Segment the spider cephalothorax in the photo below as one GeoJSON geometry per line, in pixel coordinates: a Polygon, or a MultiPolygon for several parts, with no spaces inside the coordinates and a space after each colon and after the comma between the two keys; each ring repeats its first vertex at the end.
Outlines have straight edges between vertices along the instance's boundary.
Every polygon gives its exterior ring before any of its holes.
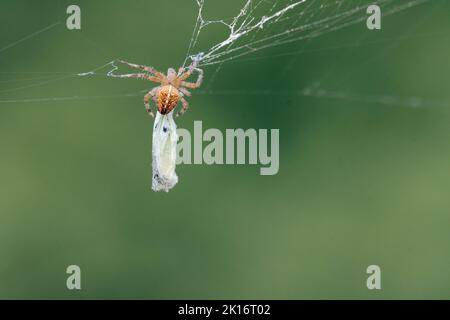
{"type": "Polygon", "coordinates": [[[158,109],[159,113],[163,114],[167,114],[173,111],[180,100],[182,103],[182,108],[176,115],[178,116],[186,111],[189,105],[184,96],[190,97],[191,93],[186,89],[196,89],[202,84],[203,78],[203,70],[198,68],[195,62],[186,68],[180,68],[178,74],[173,68],[169,68],[166,75],[148,66],[139,65],[123,61],[120,62],[137,69],[144,71],[146,73],[140,73],[119,75],[111,74],[112,77],[127,78],[134,78],[152,81],[161,84],[149,91],[144,97],[144,104],[148,113],[152,116],[154,115],[150,107],[150,99],[153,99],[158,109]],[[198,72],[198,80],[194,83],[184,81],[195,71],[198,72]]]}

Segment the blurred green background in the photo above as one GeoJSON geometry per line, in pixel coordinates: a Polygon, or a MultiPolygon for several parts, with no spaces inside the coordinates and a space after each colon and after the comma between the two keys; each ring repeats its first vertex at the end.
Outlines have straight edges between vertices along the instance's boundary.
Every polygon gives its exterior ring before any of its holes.
{"type": "MultiPolygon", "coordinates": [[[[141,95],[124,96],[150,88],[148,82],[111,79],[103,76],[77,77],[67,75],[88,71],[117,58],[150,65],[162,70],[180,65],[185,56],[197,12],[193,1],[182,0],[44,1],[2,0],[0,6],[0,49],[59,20],[62,24],[0,52],[0,298],[241,299],[337,299],[450,298],[450,109],[449,97],[450,71],[450,2],[434,0],[383,19],[383,31],[369,32],[363,23],[307,41],[264,51],[224,65],[213,82],[209,80],[217,67],[206,67],[205,86],[189,99],[191,108],[177,123],[178,127],[192,129],[194,120],[203,120],[203,128],[280,128],[280,170],[277,176],[259,176],[259,166],[178,165],[179,184],[168,194],[150,191],[152,121],[145,113],[141,95]],[[82,8],[82,31],[69,31],[65,29],[66,7],[74,2],[82,8]],[[369,291],[366,287],[366,268],[373,263],[382,268],[382,291],[369,291]],[[82,268],[82,291],[66,290],[66,266],[75,264],[82,268]],[[282,55],[304,49],[303,55],[282,55]],[[60,96],[73,98],[52,101],[60,96]]],[[[244,1],[210,1],[209,9],[234,16],[244,1]]],[[[215,27],[210,39],[223,35],[225,31],[215,27]]],[[[349,6],[365,1],[348,1],[349,6]]]]}

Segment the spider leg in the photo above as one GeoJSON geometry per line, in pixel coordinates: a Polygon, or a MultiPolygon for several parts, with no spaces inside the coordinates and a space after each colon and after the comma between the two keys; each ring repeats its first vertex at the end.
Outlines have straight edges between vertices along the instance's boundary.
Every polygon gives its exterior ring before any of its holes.
{"type": "Polygon", "coordinates": [[[144,96],[144,104],[147,111],[150,116],[154,117],[154,115],[150,107],[150,99],[154,98],[152,99],[155,101],[157,100],[155,100],[157,89],[158,91],[159,87],[155,87],[144,96]]]}
{"type": "Polygon", "coordinates": [[[148,79],[150,78],[148,74],[144,73],[125,74],[118,75],[114,74],[113,74],[112,73],[108,75],[111,77],[120,78],[130,78],[143,79],[148,79]]]}
{"type": "MultiPolygon", "coordinates": [[[[196,82],[194,83],[184,81],[182,81],[188,77],[184,78],[185,75],[189,73],[189,70],[188,72],[187,72],[179,78],[181,81],[180,85],[186,87],[186,88],[195,89],[201,86],[201,85],[203,81],[204,73],[202,69],[195,68],[193,70],[198,72],[198,78],[196,82]]],[[[187,75],[189,76],[191,74],[187,75]]]]}
{"type": "Polygon", "coordinates": [[[156,76],[150,76],[149,74],[145,73],[126,74],[123,74],[119,75],[111,73],[112,74],[109,74],[110,77],[121,78],[134,78],[144,80],[149,80],[157,83],[161,83],[162,81],[162,79],[160,77],[156,76]]]}
{"type": "Polygon", "coordinates": [[[161,77],[162,73],[150,66],[138,65],[139,64],[130,63],[126,61],[122,60],[117,60],[121,63],[128,65],[129,67],[144,71],[148,72],[157,76],[157,77],[161,77]]]}
{"type": "Polygon", "coordinates": [[[184,72],[185,69],[186,71],[186,68],[182,67],[180,67],[178,73],[178,75],[182,75],[184,72]]]}
{"type": "Polygon", "coordinates": [[[191,91],[190,93],[186,88],[180,87],[178,90],[186,96],[191,97],[192,93],[191,95],[191,91]]]}
{"type": "Polygon", "coordinates": [[[190,76],[191,76],[193,72],[197,70],[201,70],[192,65],[186,68],[180,68],[179,73],[180,74],[182,74],[177,78],[181,81],[183,81],[185,80],[190,76]],[[182,72],[187,69],[188,70],[184,73],[182,72]]]}
{"type": "Polygon", "coordinates": [[[177,117],[185,113],[189,106],[189,104],[186,100],[185,98],[181,97],[182,107],[182,109],[176,114],[176,118],[177,117]]]}

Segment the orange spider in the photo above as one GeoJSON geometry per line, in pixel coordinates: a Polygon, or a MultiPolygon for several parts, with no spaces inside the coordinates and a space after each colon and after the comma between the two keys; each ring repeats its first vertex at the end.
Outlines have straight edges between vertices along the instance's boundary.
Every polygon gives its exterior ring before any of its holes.
{"type": "Polygon", "coordinates": [[[178,116],[184,113],[187,109],[189,105],[184,96],[190,97],[192,95],[186,88],[195,89],[201,86],[204,73],[202,69],[197,68],[197,63],[193,62],[188,68],[180,68],[178,74],[176,72],[174,68],[169,68],[166,75],[156,70],[152,67],[135,64],[120,60],[118,61],[129,66],[146,72],[147,73],[139,73],[118,75],[110,74],[111,77],[124,78],[134,78],[153,81],[161,84],[149,91],[144,97],[144,104],[148,113],[153,117],[155,117],[150,107],[150,99],[153,99],[157,106],[159,113],[163,115],[170,113],[175,108],[180,100],[182,103],[182,109],[175,115],[178,116]],[[195,71],[198,71],[198,80],[194,83],[184,81],[195,71]]]}

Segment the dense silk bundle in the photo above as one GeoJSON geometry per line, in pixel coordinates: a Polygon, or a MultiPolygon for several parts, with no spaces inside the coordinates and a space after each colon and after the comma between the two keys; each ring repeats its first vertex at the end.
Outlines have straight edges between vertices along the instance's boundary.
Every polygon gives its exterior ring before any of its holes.
{"type": "Polygon", "coordinates": [[[176,167],[177,144],[178,138],[176,130],[176,125],[173,119],[173,112],[165,115],[162,115],[158,112],[156,116],[153,131],[152,160],[153,171],[152,182],[152,187],[153,191],[163,191],[167,192],[177,184],[178,178],[175,171],[176,167]]]}

